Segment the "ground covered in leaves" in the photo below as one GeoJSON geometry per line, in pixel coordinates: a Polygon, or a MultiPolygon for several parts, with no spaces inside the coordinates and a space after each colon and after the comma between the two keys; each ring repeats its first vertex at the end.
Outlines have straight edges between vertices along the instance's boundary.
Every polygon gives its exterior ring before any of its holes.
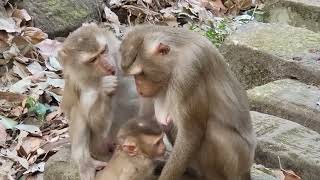
{"type": "MultiPolygon", "coordinates": [[[[61,145],[68,143],[69,139],[67,121],[59,108],[64,82],[62,76],[61,67],[57,58],[57,52],[64,38],[49,39],[47,34],[40,29],[32,26],[32,18],[25,9],[17,8],[14,3],[4,1],[0,7],[0,127],[0,179],[42,179],[42,174],[46,160],[58,150],[61,145]]],[[[112,29],[120,39],[127,27],[134,24],[147,22],[172,26],[182,26],[201,33],[218,46],[222,43],[228,34],[244,23],[255,20],[261,20],[261,2],[248,0],[182,0],[177,2],[172,0],[111,0],[108,4],[102,7],[100,25],[112,29]]]]}

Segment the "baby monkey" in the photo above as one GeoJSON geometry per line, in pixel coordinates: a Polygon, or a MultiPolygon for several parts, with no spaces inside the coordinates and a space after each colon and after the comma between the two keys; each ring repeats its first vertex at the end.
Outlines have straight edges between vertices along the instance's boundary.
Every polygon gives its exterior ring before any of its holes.
{"type": "Polygon", "coordinates": [[[159,126],[156,121],[143,117],[136,117],[126,122],[120,129],[117,135],[118,145],[115,152],[107,166],[104,169],[97,173],[96,180],[148,180],[159,179],[154,173],[156,166],[155,160],[162,157],[164,155],[166,148],[163,139],[164,134],[159,126]]]}

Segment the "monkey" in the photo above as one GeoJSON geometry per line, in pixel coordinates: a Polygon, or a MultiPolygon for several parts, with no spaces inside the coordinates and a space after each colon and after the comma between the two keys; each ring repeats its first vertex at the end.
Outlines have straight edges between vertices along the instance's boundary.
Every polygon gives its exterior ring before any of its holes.
{"type": "Polygon", "coordinates": [[[153,121],[145,117],[136,117],[129,120],[122,126],[118,132],[117,137],[118,143],[117,148],[111,159],[106,167],[102,170],[98,172],[95,180],[105,180],[109,179],[116,180],[156,180],[157,176],[153,173],[156,167],[155,159],[164,156],[166,148],[163,139],[164,134],[156,121],[153,121]]]}
{"type": "Polygon", "coordinates": [[[200,175],[202,180],[250,180],[250,169],[253,162],[256,145],[256,136],[253,130],[249,109],[247,94],[226,63],[224,58],[209,40],[198,34],[185,29],[153,25],[140,25],[132,28],[125,36],[120,46],[121,66],[123,72],[134,77],[137,91],[140,96],[153,100],[156,120],[165,125],[173,124],[173,128],[169,132],[169,137],[173,137],[173,148],[169,158],[162,171],[159,180],[173,180],[180,179],[188,166],[194,168],[200,175]]]}
{"type": "Polygon", "coordinates": [[[133,77],[124,77],[120,69],[120,59],[119,48],[120,42],[112,33],[100,28],[95,24],[90,24],[85,24],[70,34],[65,40],[62,47],[58,53],[58,58],[62,65],[65,80],[65,84],[61,106],[64,113],[69,121],[71,141],[71,157],[79,167],[80,176],[82,180],[93,180],[95,175],[96,169],[106,165],[105,161],[109,159],[114,149],[114,139],[115,133],[122,123],[139,112],[144,110],[139,110],[139,101],[135,87],[133,77]]]}

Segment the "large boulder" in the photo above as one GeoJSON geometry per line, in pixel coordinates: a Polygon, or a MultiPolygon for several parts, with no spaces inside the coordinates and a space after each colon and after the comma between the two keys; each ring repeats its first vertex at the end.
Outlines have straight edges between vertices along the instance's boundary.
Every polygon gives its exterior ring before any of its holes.
{"type": "Polygon", "coordinates": [[[282,167],[285,169],[290,169],[297,173],[303,180],[319,180],[320,174],[320,134],[291,121],[270,115],[264,114],[257,112],[251,112],[254,128],[257,134],[258,142],[255,159],[256,162],[270,168],[279,168],[278,156],[280,158],[282,167]]]}
{"type": "Polygon", "coordinates": [[[99,9],[100,5],[99,0],[24,0],[18,5],[25,8],[32,17],[36,27],[38,27],[47,33],[51,36],[64,36],[78,27],[83,23],[87,21],[91,21],[97,19],[99,16],[99,9]]]}
{"type": "Polygon", "coordinates": [[[285,79],[272,82],[255,88],[247,91],[249,96],[250,104],[252,110],[274,115],[286,119],[297,122],[299,124],[314,130],[320,133],[320,106],[316,103],[320,103],[320,89],[317,87],[305,84],[298,81],[293,80],[289,79],[285,79]]]}
{"type": "Polygon", "coordinates": [[[249,23],[249,24],[242,26],[230,36],[220,48],[221,53],[224,55],[232,70],[246,89],[265,84],[272,81],[285,78],[294,78],[310,84],[314,83],[320,85],[320,65],[319,61],[320,57],[320,34],[302,28],[298,28],[286,25],[255,23],[249,23]]]}
{"type": "Polygon", "coordinates": [[[56,155],[51,156],[47,162],[46,162],[44,174],[44,180],[80,180],[77,165],[72,162],[70,154],[71,154],[71,150],[70,146],[66,146],[62,148],[55,154],[56,155]]]}
{"type": "Polygon", "coordinates": [[[269,22],[276,23],[288,24],[293,26],[302,27],[318,32],[320,32],[320,1],[316,0],[267,0],[264,7],[265,15],[265,20],[269,22]]]}

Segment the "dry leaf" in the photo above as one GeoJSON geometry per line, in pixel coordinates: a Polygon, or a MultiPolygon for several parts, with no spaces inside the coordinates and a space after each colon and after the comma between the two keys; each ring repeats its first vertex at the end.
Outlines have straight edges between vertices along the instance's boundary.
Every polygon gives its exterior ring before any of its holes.
{"type": "Polygon", "coordinates": [[[10,115],[14,117],[20,117],[23,113],[24,108],[20,106],[16,106],[18,107],[15,107],[11,110],[10,115]]]}
{"type": "Polygon", "coordinates": [[[211,10],[215,15],[223,15],[226,11],[227,10],[225,6],[224,5],[221,0],[202,0],[201,2],[202,6],[203,6],[207,9],[211,10]]]}
{"type": "Polygon", "coordinates": [[[0,122],[0,147],[4,147],[6,142],[7,135],[6,130],[6,129],[0,122]]]}
{"type": "Polygon", "coordinates": [[[24,138],[28,136],[30,134],[28,132],[21,130],[20,133],[17,138],[18,141],[15,147],[15,150],[19,150],[21,146],[23,143],[24,138]]]}
{"type": "Polygon", "coordinates": [[[24,78],[28,77],[29,75],[27,71],[28,71],[26,67],[24,67],[26,66],[16,61],[14,61],[13,64],[14,64],[13,69],[12,69],[14,73],[18,75],[19,77],[23,79],[24,78]]]}
{"type": "Polygon", "coordinates": [[[23,29],[23,35],[22,33],[23,37],[24,37],[29,40],[32,44],[37,44],[44,40],[48,38],[48,35],[41,30],[41,29],[34,27],[27,27],[23,29]]]}
{"type": "Polygon", "coordinates": [[[0,99],[4,99],[9,102],[16,103],[20,103],[27,97],[23,95],[10,92],[0,92],[0,99]]]}
{"type": "Polygon", "coordinates": [[[38,172],[43,172],[44,170],[45,162],[41,162],[38,164],[34,164],[31,166],[30,167],[25,173],[24,171],[24,174],[38,172]]]}
{"type": "Polygon", "coordinates": [[[58,53],[58,50],[61,48],[62,44],[62,43],[56,40],[46,39],[35,45],[39,50],[40,54],[45,58],[47,58],[51,56],[56,57],[57,57],[58,53]]]}
{"type": "Polygon", "coordinates": [[[17,155],[17,151],[15,150],[12,151],[6,150],[5,149],[5,153],[6,157],[7,157],[15,161],[16,161],[22,166],[26,169],[30,168],[29,167],[29,163],[28,162],[25,158],[22,158],[17,155]]]}
{"type": "Polygon", "coordinates": [[[62,67],[56,57],[50,56],[49,58],[45,60],[45,64],[47,68],[51,71],[58,71],[62,70],[62,67]]]}
{"type": "Polygon", "coordinates": [[[20,148],[20,152],[26,157],[31,153],[37,150],[40,146],[43,140],[41,138],[31,137],[28,137],[24,138],[23,142],[20,148]]]}
{"type": "Polygon", "coordinates": [[[14,57],[19,56],[17,55],[21,52],[20,51],[16,45],[14,43],[10,48],[10,49],[4,52],[3,51],[3,55],[4,59],[9,60],[10,60],[14,57]]]}
{"type": "Polygon", "coordinates": [[[42,134],[39,127],[32,125],[22,124],[18,124],[20,125],[16,125],[15,128],[21,130],[28,132],[31,134],[35,135],[42,136],[42,134]]]}
{"type": "Polygon", "coordinates": [[[52,121],[55,117],[60,116],[61,116],[62,113],[61,110],[57,110],[59,111],[54,111],[50,113],[46,116],[46,122],[48,122],[52,121]]]}
{"type": "Polygon", "coordinates": [[[18,18],[22,20],[29,21],[31,20],[31,16],[29,15],[25,9],[14,9],[13,14],[12,12],[12,17],[18,18]]]}
{"type": "Polygon", "coordinates": [[[28,91],[28,90],[32,84],[31,79],[28,77],[25,78],[19,81],[12,85],[11,86],[9,89],[10,92],[19,93],[19,94],[23,94],[28,91]]]}
{"type": "Polygon", "coordinates": [[[43,69],[41,65],[36,61],[30,64],[26,67],[29,71],[30,73],[34,75],[35,74],[37,74],[43,71],[43,69]]]}
{"type": "Polygon", "coordinates": [[[11,169],[14,164],[14,160],[13,162],[11,159],[0,156],[0,164],[1,164],[0,168],[1,166],[0,171],[0,178],[1,180],[1,175],[5,175],[10,173],[11,169]]]}
{"type": "Polygon", "coordinates": [[[19,32],[21,31],[20,28],[17,27],[15,21],[14,22],[13,18],[9,18],[4,16],[0,16],[0,30],[3,30],[9,33],[19,32]]]}
{"type": "Polygon", "coordinates": [[[299,176],[295,174],[295,172],[291,170],[287,170],[281,169],[281,170],[283,173],[285,177],[284,180],[301,180],[301,176],[300,178],[299,176]]]}
{"type": "Polygon", "coordinates": [[[120,25],[120,22],[117,15],[113,12],[112,13],[111,9],[106,6],[104,8],[104,12],[107,20],[111,22],[112,23],[117,24],[115,25],[120,25]]]}

